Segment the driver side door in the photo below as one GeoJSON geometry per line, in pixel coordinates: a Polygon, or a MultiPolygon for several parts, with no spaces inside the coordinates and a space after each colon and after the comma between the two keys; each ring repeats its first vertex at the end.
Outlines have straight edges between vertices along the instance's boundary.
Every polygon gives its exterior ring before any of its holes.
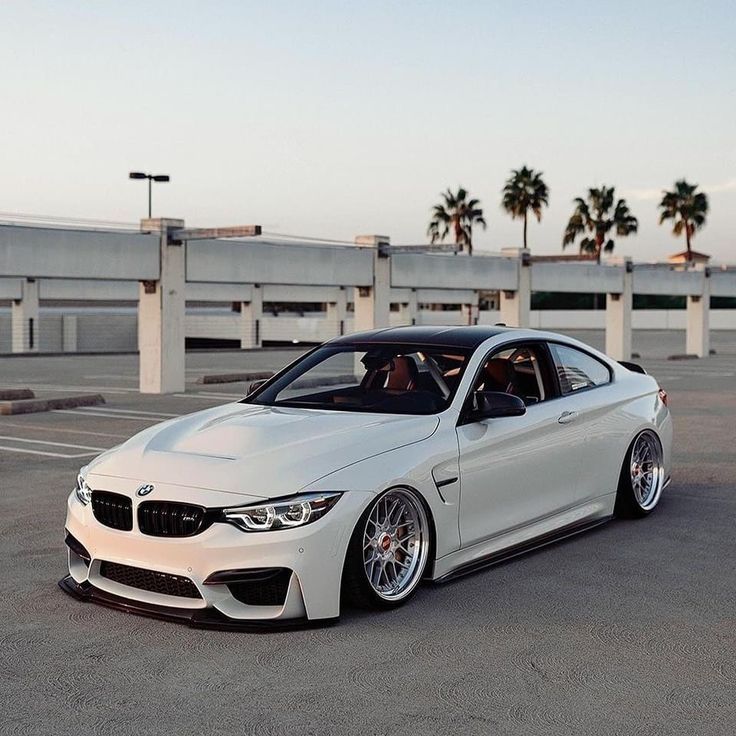
{"type": "MultiPolygon", "coordinates": [[[[486,357],[468,398],[487,380],[498,380],[499,360],[509,361],[511,377],[505,390],[522,397],[527,405],[525,415],[472,421],[460,421],[457,431],[461,485],[460,512],[461,547],[471,546],[561,512],[575,504],[576,467],[583,438],[574,436],[578,430],[574,425],[560,424],[559,388],[552,372],[552,365],[548,349],[543,343],[525,343],[495,349],[486,357]]],[[[489,390],[504,390],[499,384],[489,390]]]]}

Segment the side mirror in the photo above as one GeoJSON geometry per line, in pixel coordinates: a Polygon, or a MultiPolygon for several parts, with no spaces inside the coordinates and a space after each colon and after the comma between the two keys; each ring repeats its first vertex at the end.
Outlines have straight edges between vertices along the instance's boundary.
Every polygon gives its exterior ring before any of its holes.
{"type": "Polygon", "coordinates": [[[250,383],[247,394],[249,395],[253,393],[260,388],[266,383],[267,379],[263,379],[261,380],[257,380],[250,383]]]}
{"type": "Polygon", "coordinates": [[[525,415],[526,411],[526,406],[522,399],[517,396],[508,393],[489,391],[477,391],[474,395],[474,407],[472,413],[472,419],[478,421],[483,419],[508,417],[525,415]]]}

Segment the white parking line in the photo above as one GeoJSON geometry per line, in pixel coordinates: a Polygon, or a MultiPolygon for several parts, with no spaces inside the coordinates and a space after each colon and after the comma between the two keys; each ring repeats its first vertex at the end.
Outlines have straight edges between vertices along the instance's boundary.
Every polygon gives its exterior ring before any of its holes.
{"type": "Polygon", "coordinates": [[[51,457],[69,459],[93,456],[99,453],[96,452],[91,452],[68,454],[57,453],[35,450],[25,448],[7,447],[9,446],[0,445],[0,450],[4,450],[13,452],[51,457]]]}
{"type": "Polygon", "coordinates": [[[5,428],[10,427],[36,431],[63,433],[67,435],[71,434],[88,435],[99,437],[108,437],[118,439],[120,438],[125,439],[130,438],[130,434],[117,434],[67,428],[52,427],[48,427],[37,424],[18,423],[8,422],[3,419],[0,422],[0,427],[5,428]]]}
{"type": "Polygon", "coordinates": [[[18,447],[10,445],[0,445],[0,450],[19,453],[36,455],[48,457],[65,458],[76,458],[94,456],[107,449],[99,447],[60,442],[56,442],[7,436],[0,435],[0,440],[5,440],[11,442],[57,448],[69,448],[73,450],[88,450],[85,452],[55,452],[48,450],[32,449],[28,447],[18,447]]]}
{"type": "Polygon", "coordinates": [[[98,413],[92,413],[87,411],[66,409],[62,409],[58,410],[54,410],[54,413],[85,416],[89,419],[99,417],[119,419],[124,419],[156,423],[164,420],[166,418],[160,417],[159,418],[148,416],[130,415],[96,412],[98,413]]]}
{"type": "Polygon", "coordinates": [[[61,447],[68,447],[78,449],[94,450],[100,452],[109,448],[106,448],[59,442],[48,441],[0,435],[0,440],[9,440],[15,442],[61,447]]]}
{"type": "Polygon", "coordinates": [[[152,416],[169,418],[179,416],[181,415],[173,413],[153,412],[138,410],[128,410],[116,408],[94,407],[85,407],[85,411],[93,412],[119,413],[123,414],[148,415],[152,416]]]}

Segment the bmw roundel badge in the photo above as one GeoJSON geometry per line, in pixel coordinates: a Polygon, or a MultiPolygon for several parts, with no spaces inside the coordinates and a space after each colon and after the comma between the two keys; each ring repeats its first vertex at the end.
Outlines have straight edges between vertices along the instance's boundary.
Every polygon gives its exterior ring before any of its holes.
{"type": "Polygon", "coordinates": [[[135,493],[139,496],[146,496],[150,494],[154,489],[153,484],[146,484],[139,487],[135,493]]]}

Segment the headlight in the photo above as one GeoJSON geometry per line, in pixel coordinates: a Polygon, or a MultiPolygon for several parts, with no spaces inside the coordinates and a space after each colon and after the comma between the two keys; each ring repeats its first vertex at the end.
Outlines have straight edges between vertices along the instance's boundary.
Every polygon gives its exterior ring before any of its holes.
{"type": "Polygon", "coordinates": [[[84,505],[90,504],[92,491],[86,483],[85,478],[87,467],[85,465],[80,471],[77,477],[77,481],[75,489],[75,493],[78,500],[84,505]]]}
{"type": "Polygon", "coordinates": [[[338,492],[307,493],[291,497],[275,500],[269,503],[258,505],[224,509],[223,514],[224,520],[232,523],[242,530],[248,532],[268,531],[302,526],[314,522],[326,514],[335,504],[342,494],[338,492]]]}

